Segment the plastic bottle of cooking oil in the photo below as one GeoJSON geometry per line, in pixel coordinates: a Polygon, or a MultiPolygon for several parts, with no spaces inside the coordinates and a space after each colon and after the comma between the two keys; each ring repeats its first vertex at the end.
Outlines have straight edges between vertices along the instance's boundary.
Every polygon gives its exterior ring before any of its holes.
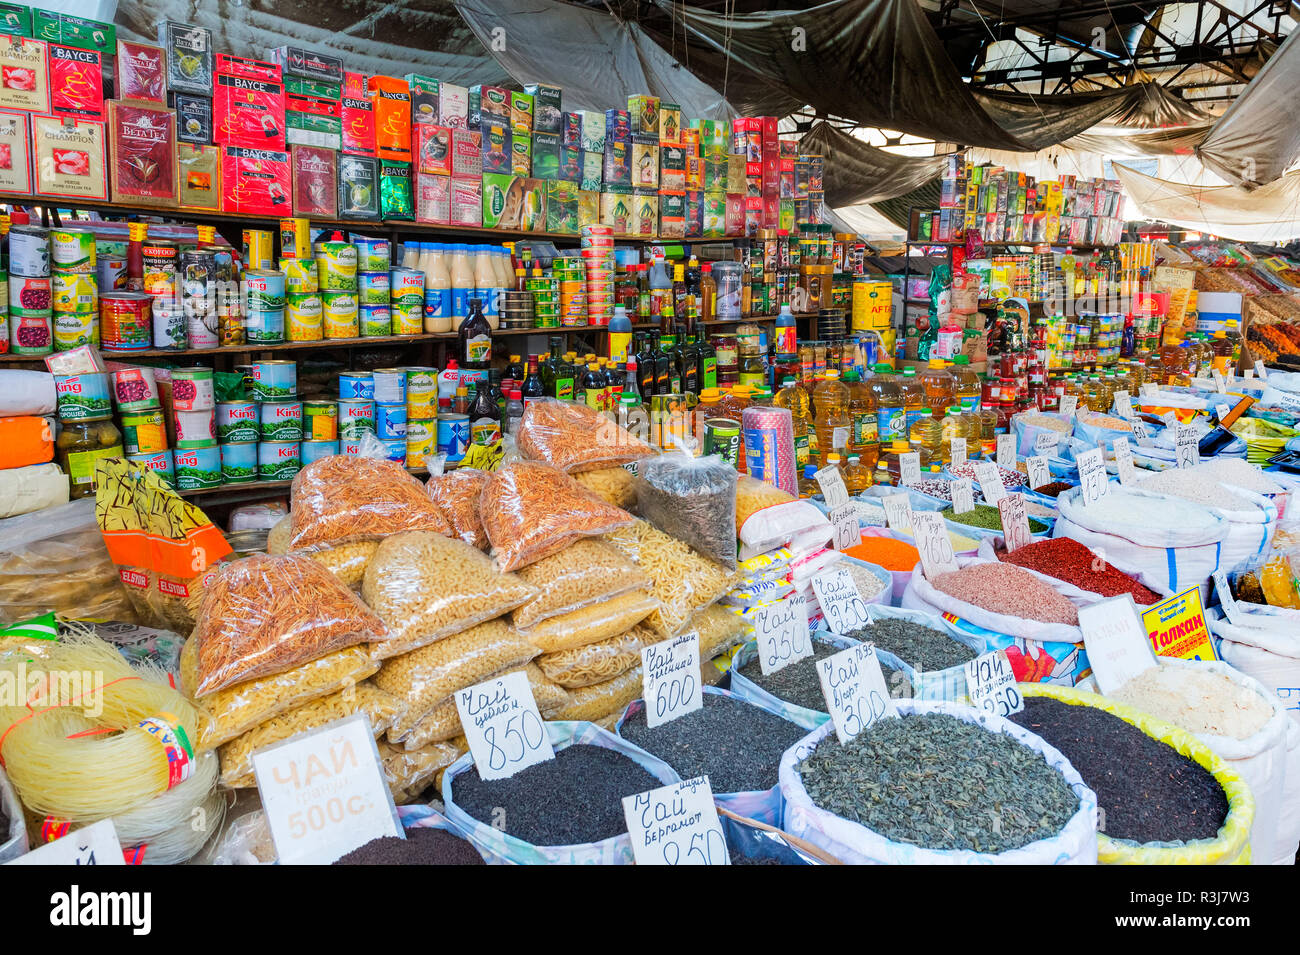
{"type": "Polygon", "coordinates": [[[952,442],[954,438],[967,439],[967,458],[973,457],[972,448],[978,448],[978,432],[975,441],[971,440],[971,427],[972,419],[978,423],[978,414],[963,414],[954,407],[949,409],[942,422],[942,460],[944,464],[950,464],[952,460],[952,442]]]}
{"type": "Polygon", "coordinates": [[[850,420],[849,450],[861,458],[869,476],[879,455],[878,408],[876,397],[867,383],[861,380],[857,370],[850,370],[844,374],[844,380],[849,390],[848,412],[850,420]]]}
{"type": "Polygon", "coordinates": [[[931,359],[927,367],[918,377],[924,389],[926,403],[934,415],[941,418],[949,406],[955,402],[955,382],[952,375],[948,372],[942,359],[931,359]]]}
{"type": "Polygon", "coordinates": [[[892,485],[896,486],[900,483],[901,455],[911,452],[913,449],[907,440],[895,440],[887,446],[882,444],[881,454],[876,466],[874,483],[878,485],[892,485]]]}
{"type": "Polygon", "coordinates": [[[793,376],[786,376],[782,382],[782,387],[771,401],[774,406],[787,409],[791,412],[794,436],[796,464],[801,474],[812,458],[812,449],[810,445],[810,432],[814,431],[810,410],[809,395],[797,385],[793,376]]]}
{"type": "Polygon", "coordinates": [[[854,454],[849,456],[847,465],[844,469],[843,475],[847,490],[852,495],[858,494],[870,487],[873,480],[873,470],[864,465],[859,455],[854,454]]]}
{"type": "Polygon", "coordinates": [[[882,450],[894,440],[907,440],[908,434],[905,404],[898,377],[893,375],[891,366],[882,362],[875,366],[875,374],[867,383],[877,402],[878,441],[882,450]]]}
{"type": "Polygon", "coordinates": [[[920,409],[926,405],[925,390],[917,375],[914,367],[910,366],[904,369],[901,379],[895,379],[903,397],[903,401],[906,413],[906,429],[902,437],[909,435],[912,426],[920,415],[920,409]]]}
{"type": "Polygon", "coordinates": [[[813,395],[813,400],[818,453],[825,462],[831,452],[838,452],[842,455],[848,446],[850,426],[848,411],[849,390],[839,379],[839,371],[827,369],[824,379],[818,383],[813,395]]]}
{"type": "MultiPolygon", "coordinates": [[[[844,461],[842,455],[832,452],[825,455],[824,467],[835,467],[840,473],[843,478],[844,466],[844,461]]],[[[820,484],[816,493],[821,493],[820,484]]]]}
{"type": "Polygon", "coordinates": [[[810,464],[805,466],[801,474],[798,484],[800,497],[806,499],[816,494],[820,493],[820,488],[815,479],[817,468],[816,464],[810,464]]]}
{"type": "MultiPolygon", "coordinates": [[[[981,458],[990,458],[994,456],[996,451],[996,432],[998,417],[996,410],[984,407],[979,414],[980,423],[979,434],[979,450],[981,458]]],[[[968,453],[971,446],[968,444],[968,453]]]]}
{"type": "Polygon", "coordinates": [[[975,412],[979,410],[981,399],[981,383],[977,374],[971,369],[969,356],[959,355],[954,358],[950,372],[953,376],[955,397],[963,413],[975,412]]]}
{"type": "Polygon", "coordinates": [[[934,417],[932,409],[922,407],[921,414],[911,428],[909,435],[911,450],[920,452],[920,462],[923,468],[942,459],[942,448],[943,428],[941,420],[934,417]]]}

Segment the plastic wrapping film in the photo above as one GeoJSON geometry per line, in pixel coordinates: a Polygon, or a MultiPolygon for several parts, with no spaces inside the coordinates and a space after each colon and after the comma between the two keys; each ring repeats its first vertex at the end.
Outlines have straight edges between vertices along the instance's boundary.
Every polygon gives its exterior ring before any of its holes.
{"type": "Polygon", "coordinates": [[[272,556],[280,556],[288,552],[293,535],[293,519],[291,514],[286,514],[269,529],[267,539],[266,552],[272,556]]]}
{"type": "Polygon", "coordinates": [[[627,510],[632,510],[636,504],[635,476],[625,467],[611,467],[571,474],[577,482],[600,497],[611,505],[627,510]]]}
{"type": "Polygon", "coordinates": [[[53,460],[55,451],[53,419],[44,417],[22,416],[18,417],[0,417],[0,470],[9,470],[47,463],[53,460]]]}
{"type": "Polygon", "coordinates": [[[528,641],[546,653],[553,653],[605,640],[625,632],[658,610],[660,603],[650,592],[642,590],[626,592],[568,613],[549,618],[536,626],[520,632],[528,641]]]}
{"type": "Polygon", "coordinates": [[[548,678],[567,689],[576,689],[612,680],[641,663],[641,649],[659,641],[658,635],[645,628],[635,627],[628,631],[605,640],[541,656],[537,660],[537,664],[548,678]]]}
{"type": "Polygon", "coordinates": [[[630,463],[658,454],[658,450],[617,425],[612,419],[582,404],[543,397],[528,402],[521,420],[517,439],[520,451],[529,459],[544,461],[566,472],[597,470],[630,463]]]}
{"type": "Polygon", "coordinates": [[[739,576],[722,565],[702,557],[685,544],[651,526],[647,521],[637,519],[630,527],[609,534],[606,538],[630,556],[653,581],[651,592],[661,604],[649,617],[647,624],[664,637],[680,633],[693,613],[713,603],[734,586],[739,576]]]}
{"type": "Polygon", "coordinates": [[[186,862],[199,853],[214,833],[220,831],[229,802],[230,793],[220,790],[213,790],[194,810],[191,816],[152,837],[146,842],[133,845],[123,841],[124,851],[129,853],[136,849],[139,853],[138,862],[143,865],[176,865],[186,862]]]}
{"type": "MultiPolygon", "coordinates": [[[[381,664],[372,660],[366,646],[357,645],[330,653],[281,673],[236,684],[205,696],[199,704],[213,718],[213,726],[196,743],[205,749],[218,746],[289,710],[358,683],[377,672],[381,664]]],[[[185,693],[193,699],[197,682],[196,640],[187,641],[181,655],[181,685],[185,693]]]]}
{"type": "Polygon", "coordinates": [[[218,755],[213,752],[204,752],[196,757],[194,774],[172,788],[163,792],[112,818],[120,844],[126,847],[148,843],[167,830],[180,826],[191,826],[198,820],[194,812],[209,799],[217,782],[219,769],[218,755]]]}
{"type": "Polygon", "coordinates": [[[650,580],[625,553],[607,542],[592,538],[577,541],[559,552],[520,569],[517,573],[520,578],[538,589],[539,596],[513,611],[513,623],[522,629],[530,628],[549,618],[569,613],[628,591],[649,588],[650,580]]]}
{"type": "Polygon", "coordinates": [[[823,545],[831,540],[834,528],[823,513],[809,501],[799,500],[773,505],[752,513],[740,528],[738,535],[743,546],[741,556],[762,554],[797,540],[801,549],[823,545]]]}
{"type": "Polygon", "coordinates": [[[683,632],[698,631],[700,647],[700,660],[705,662],[725,653],[745,640],[750,629],[740,615],[730,607],[720,604],[713,604],[694,614],[683,629],[683,632]]]}
{"type": "Polygon", "coordinates": [[[285,672],[324,655],[356,644],[386,639],[385,624],[319,563],[301,554],[278,557],[255,555],[225,564],[206,589],[193,636],[196,642],[196,694],[200,697],[241,682],[285,672]]]}
{"type": "Polygon", "coordinates": [[[503,467],[492,475],[482,494],[480,512],[499,568],[504,571],[515,570],[555,553],[581,538],[601,535],[632,523],[634,519],[624,511],[610,505],[559,470],[549,465],[531,461],[518,461],[503,467]]]}
{"type": "Polygon", "coordinates": [[[403,654],[506,613],[535,597],[536,590],[513,574],[498,573],[489,557],[462,541],[425,531],[412,531],[394,535],[383,540],[368,567],[362,589],[364,599],[388,627],[388,640],[373,647],[377,658],[382,659],[403,654]]]}
{"type": "Polygon", "coordinates": [[[433,743],[414,751],[409,751],[380,740],[377,744],[383,773],[395,803],[402,804],[414,801],[431,785],[438,772],[454,763],[463,752],[460,748],[449,743],[433,743]]]}
{"type": "Polygon", "coordinates": [[[741,528],[752,515],[765,508],[797,501],[796,497],[781,488],[747,475],[739,475],[735,491],[735,537],[739,537],[741,528]]]}
{"type": "Polygon", "coordinates": [[[69,479],[56,463],[46,463],[4,470],[0,470],[0,519],[14,517],[69,503],[69,479]]]}
{"type": "Polygon", "coordinates": [[[451,528],[452,534],[472,546],[484,551],[488,546],[488,538],[479,514],[479,498],[490,476],[487,472],[472,468],[461,468],[445,474],[430,476],[425,486],[429,498],[439,507],[451,528]]]}
{"type": "Polygon", "coordinates": [[[589,721],[621,713],[626,706],[641,695],[643,687],[642,668],[639,664],[614,679],[571,691],[572,702],[553,716],[557,720],[584,720],[589,721]]]}
{"type": "Polygon", "coordinates": [[[294,478],[291,493],[293,534],[289,545],[291,550],[316,549],[361,540],[374,540],[402,531],[419,530],[450,534],[451,527],[439,507],[429,498],[422,483],[395,462],[365,457],[337,455],[323,458],[304,467],[294,478]]]}
{"type": "Polygon", "coordinates": [[[478,683],[503,669],[519,666],[534,658],[540,651],[522,637],[502,619],[493,619],[405,654],[387,659],[374,679],[375,684],[403,702],[404,712],[390,727],[396,738],[401,738],[437,704],[449,698],[458,690],[478,683]]]}
{"type": "Polygon", "coordinates": [[[403,710],[401,701],[367,681],[322,698],[268,720],[251,731],[220,747],[222,785],[232,789],[256,786],[251,756],[254,751],[301,733],[358,713],[366,713],[376,737],[382,735],[403,710]]]}
{"type": "Polygon", "coordinates": [[[792,495],[798,494],[798,474],[791,412],[784,408],[757,405],[744,408],[741,414],[747,470],[750,475],[772,484],[792,495]]]}
{"type": "Polygon", "coordinates": [[[28,840],[22,807],[2,767],[0,767],[0,808],[8,822],[7,830],[0,831],[0,865],[28,852],[28,840]]]}
{"type": "MultiPolygon", "coordinates": [[[[358,541],[308,553],[338,577],[343,584],[353,589],[358,589],[364,576],[364,572],[378,545],[378,540],[358,541]]],[[[292,539],[292,515],[285,515],[268,531],[266,553],[272,556],[281,556],[289,552],[289,545],[292,539]]]]}
{"type": "Polygon", "coordinates": [[[666,454],[640,464],[636,484],[639,513],[654,526],[687,543],[701,555],[736,570],[736,521],[737,471],[718,456],[697,458],[687,453],[675,452],[666,454]]]}
{"type": "Polygon", "coordinates": [[[6,369],[0,371],[0,417],[40,415],[53,415],[58,404],[54,376],[46,371],[6,369]]]}

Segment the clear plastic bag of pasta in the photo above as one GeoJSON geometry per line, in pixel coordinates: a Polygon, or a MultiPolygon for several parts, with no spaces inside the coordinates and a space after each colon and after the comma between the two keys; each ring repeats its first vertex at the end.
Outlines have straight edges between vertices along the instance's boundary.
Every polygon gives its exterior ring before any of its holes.
{"type": "Polygon", "coordinates": [[[611,716],[617,716],[630,703],[641,695],[643,686],[641,666],[639,664],[614,679],[571,691],[571,703],[554,715],[555,720],[594,721],[611,716]]]}
{"type": "Polygon", "coordinates": [[[517,573],[520,578],[539,590],[538,596],[513,612],[513,623],[526,630],[552,617],[574,611],[625,592],[650,587],[649,579],[630,558],[616,547],[602,540],[591,538],[577,541],[559,552],[520,569],[517,573]]]}
{"type": "Polygon", "coordinates": [[[488,538],[479,514],[479,499],[489,477],[487,472],[472,468],[459,468],[448,473],[430,476],[425,486],[429,498],[441,509],[455,536],[471,546],[484,550],[488,547],[488,538]]]}
{"type": "Polygon", "coordinates": [[[598,642],[625,632],[659,610],[661,604],[648,590],[626,592],[571,612],[546,619],[536,626],[519,632],[532,644],[545,652],[550,653],[598,642]]]}
{"type": "Polygon", "coordinates": [[[406,804],[418,798],[425,789],[429,788],[438,772],[455,762],[463,751],[450,743],[440,742],[431,743],[417,750],[409,751],[381,740],[377,744],[385,780],[397,804],[406,804]]]}
{"type": "Polygon", "coordinates": [[[515,570],[558,552],[581,538],[598,536],[630,524],[634,519],[624,511],[610,505],[555,467],[533,461],[517,461],[491,474],[480,501],[480,513],[499,568],[504,571],[515,570]]]}
{"type": "Polygon", "coordinates": [[[429,497],[422,483],[394,461],[344,455],[320,458],[304,467],[293,480],[291,495],[292,536],[288,546],[291,551],[309,549],[316,550],[356,541],[376,540],[398,532],[415,530],[451,534],[451,527],[441,510],[429,497]]]}
{"type": "Polygon", "coordinates": [[[200,698],[238,683],[286,672],[317,658],[360,643],[384,641],[388,635],[383,622],[321,564],[307,556],[290,554],[280,557],[254,555],[224,564],[206,587],[191,640],[195,642],[196,666],[195,694],[200,698]]]}
{"type": "Polygon", "coordinates": [[[635,477],[629,470],[623,467],[613,467],[572,473],[572,477],[581,485],[599,496],[609,504],[630,511],[635,508],[636,500],[635,477]]]}
{"type": "Polygon", "coordinates": [[[370,563],[361,589],[365,600],[388,627],[388,640],[374,648],[376,658],[383,659],[403,654],[509,612],[537,596],[537,590],[513,574],[499,573],[487,555],[463,542],[431,532],[411,531],[385,538],[370,563]]]}
{"type": "Polygon", "coordinates": [[[700,657],[702,661],[708,661],[723,654],[743,642],[747,637],[747,627],[743,619],[737,612],[727,605],[716,603],[694,614],[684,628],[684,632],[699,631],[700,657]]]}
{"type": "MultiPolygon", "coordinates": [[[[359,588],[367,565],[378,545],[378,540],[354,542],[320,550],[306,551],[338,577],[344,585],[355,590],[359,588]]],[[[292,516],[286,514],[268,531],[266,553],[272,556],[280,556],[289,552],[293,534],[292,516]]]]}
{"type": "Polygon", "coordinates": [[[572,690],[611,680],[640,664],[642,648],[659,641],[658,635],[646,628],[635,627],[631,630],[608,639],[558,652],[543,655],[535,661],[546,676],[559,685],[572,690]]]}
{"type": "MultiPolygon", "coordinates": [[[[388,735],[389,742],[401,743],[406,750],[417,750],[431,743],[456,738],[463,733],[454,696],[438,704],[408,730],[400,735],[390,728],[388,735]]],[[[561,709],[569,704],[571,698],[567,691],[547,678],[534,662],[521,667],[508,668],[484,678],[481,682],[486,682],[512,672],[523,672],[527,678],[539,711],[544,719],[550,719],[561,709]]]]}
{"type": "Polygon", "coordinates": [[[748,475],[739,475],[736,486],[735,515],[735,536],[739,537],[741,528],[752,515],[765,508],[788,503],[798,499],[794,496],[778,487],[748,475]]]}
{"type": "Polygon", "coordinates": [[[702,555],[734,570],[736,566],[736,515],[737,471],[718,456],[696,458],[685,452],[671,452],[640,464],[636,487],[639,513],[654,526],[687,543],[702,555]]]}
{"type": "Polygon", "coordinates": [[[458,690],[481,682],[504,668],[517,667],[533,659],[540,651],[501,619],[493,619],[405,654],[388,659],[374,679],[375,684],[402,701],[405,711],[390,727],[397,738],[402,736],[437,704],[449,698],[458,690]]]}
{"type": "Polygon", "coordinates": [[[626,464],[656,455],[658,450],[620,427],[613,419],[579,403],[544,398],[531,400],[525,408],[517,439],[520,451],[528,458],[547,462],[566,472],[596,470],[626,464]]]}

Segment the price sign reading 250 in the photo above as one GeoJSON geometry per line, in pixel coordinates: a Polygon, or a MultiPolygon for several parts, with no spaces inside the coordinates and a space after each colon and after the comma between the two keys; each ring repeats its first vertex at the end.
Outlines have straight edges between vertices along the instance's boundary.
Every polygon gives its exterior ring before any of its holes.
{"type": "Polygon", "coordinates": [[[840,568],[816,576],[810,581],[823,613],[827,627],[835,634],[848,635],[867,625],[870,621],[866,604],[847,570],[840,568]]]}
{"type": "Polygon", "coordinates": [[[754,626],[761,671],[765,675],[773,673],[788,665],[813,655],[809,634],[806,596],[795,595],[757,612],[754,626]]]}
{"type": "Polygon", "coordinates": [[[480,777],[486,780],[507,778],[532,765],[555,758],[554,753],[525,673],[516,672],[458,691],[454,698],[463,728],[480,777]]]}

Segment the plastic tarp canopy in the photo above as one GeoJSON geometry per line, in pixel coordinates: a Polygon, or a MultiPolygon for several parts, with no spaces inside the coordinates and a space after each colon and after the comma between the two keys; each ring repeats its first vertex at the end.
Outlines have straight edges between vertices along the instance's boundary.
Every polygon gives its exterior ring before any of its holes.
{"type": "Polygon", "coordinates": [[[940,175],[946,162],[946,156],[918,157],[900,155],[877,148],[825,122],[818,122],[800,140],[800,153],[823,155],[826,159],[823,184],[828,205],[839,207],[879,201],[903,195],[940,175]]]}
{"type": "Polygon", "coordinates": [[[1252,191],[1239,186],[1204,186],[1176,183],[1141,174],[1117,162],[1114,167],[1126,191],[1142,216],[1230,239],[1249,242],[1279,242],[1300,236],[1300,171],[1289,173],[1252,191]]]}

